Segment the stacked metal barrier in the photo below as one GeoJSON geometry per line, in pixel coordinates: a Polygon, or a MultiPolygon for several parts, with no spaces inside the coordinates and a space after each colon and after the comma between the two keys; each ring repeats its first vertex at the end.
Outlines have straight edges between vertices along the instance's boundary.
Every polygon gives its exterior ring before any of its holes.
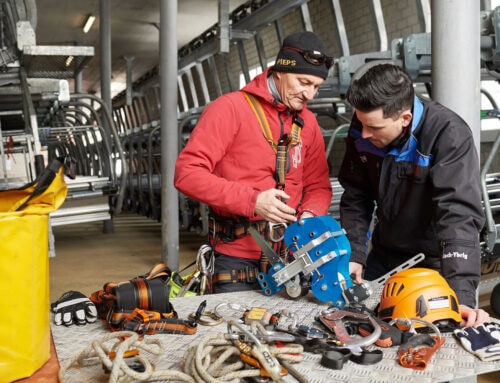
{"type": "Polygon", "coordinates": [[[100,99],[92,95],[70,94],[67,79],[77,75],[94,54],[94,47],[74,46],[37,45],[34,31],[36,24],[36,1],[0,0],[0,35],[2,43],[0,54],[0,135],[1,176],[0,187],[13,188],[34,180],[46,162],[57,156],[69,156],[76,160],[76,180],[66,179],[68,186],[68,195],[65,203],[59,210],[51,215],[51,226],[81,222],[96,221],[110,222],[113,212],[121,210],[121,181],[116,169],[121,167],[121,173],[126,175],[126,169],[122,163],[123,153],[113,121],[100,99]],[[73,56],[74,65],[67,65],[69,56],[73,56]]]}

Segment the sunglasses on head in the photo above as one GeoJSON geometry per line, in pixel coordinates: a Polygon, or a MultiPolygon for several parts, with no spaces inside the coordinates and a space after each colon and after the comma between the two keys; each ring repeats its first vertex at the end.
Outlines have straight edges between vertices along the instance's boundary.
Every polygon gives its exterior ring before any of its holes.
{"type": "Polygon", "coordinates": [[[321,52],[313,50],[302,50],[297,48],[291,47],[283,47],[283,50],[293,50],[300,53],[307,62],[314,65],[322,65],[324,62],[328,69],[332,66],[334,62],[334,58],[321,53],[321,52]]]}

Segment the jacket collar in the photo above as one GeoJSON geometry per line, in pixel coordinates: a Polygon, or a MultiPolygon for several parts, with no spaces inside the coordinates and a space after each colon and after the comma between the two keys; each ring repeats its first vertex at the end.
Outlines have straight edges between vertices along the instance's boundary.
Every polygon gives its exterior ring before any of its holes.
{"type": "Polygon", "coordinates": [[[241,90],[258,97],[266,103],[270,104],[280,112],[286,111],[289,108],[284,104],[280,100],[275,98],[271,93],[268,86],[267,79],[269,72],[273,70],[274,66],[269,66],[263,73],[258,75],[241,90]]]}

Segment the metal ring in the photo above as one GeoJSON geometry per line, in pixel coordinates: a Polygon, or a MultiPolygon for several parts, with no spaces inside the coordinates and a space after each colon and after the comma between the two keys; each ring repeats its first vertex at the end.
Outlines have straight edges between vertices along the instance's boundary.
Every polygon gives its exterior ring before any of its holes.
{"type": "Polygon", "coordinates": [[[228,318],[236,320],[239,320],[239,324],[244,322],[240,319],[234,318],[234,316],[230,315],[225,315],[220,312],[221,308],[226,307],[226,306],[231,309],[240,312],[242,316],[245,311],[249,310],[249,308],[243,305],[236,304],[228,302],[223,302],[216,306],[214,310],[215,315],[216,315],[221,318],[228,318]]]}
{"type": "MultiPolygon", "coordinates": [[[[214,313],[209,311],[204,311],[201,315],[197,322],[201,325],[208,326],[213,326],[218,325],[223,322],[223,318],[214,313]],[[204,317],[207,317],[213,319],[211,320],[201,319],[204,317]]],[[[191,313],[187,316],[189,320],[194,320],[195,314],[196,313],[191,313]]]]}

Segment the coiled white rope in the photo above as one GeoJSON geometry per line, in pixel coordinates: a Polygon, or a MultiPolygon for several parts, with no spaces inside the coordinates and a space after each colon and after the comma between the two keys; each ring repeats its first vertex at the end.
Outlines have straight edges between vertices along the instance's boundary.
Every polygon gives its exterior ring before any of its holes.
{"type": "MultiPolygon", "coordinates": [[[[134,349],[146,351],[151,354],[159,355],[165,352],[163,344],[158,338],[145,338],[140,341],[137,333],[129,331],[122,331],[108,334],[101,340],[96,341],[61,367],[59,374],[60,383],[68,383],[66,375],[69,368],[81,366],[87,367],[101,364],[111,371],[109,381],[111,383],[128,383],[134,381],[181,381],[191,383],[238,383],[244,378],[261,376],[260,368],[249,368],[240,358],[241,353],[252,354],[256,359],[261,360],[258,349],[242,342],[225,339],[221,334],[211,333],[201,339],[200,343],[189,348],[184,355],[184,372],[173,369],[154,371],[151,363],[139,353],[134,358],[144,366],[144,372],[139,372],[129,367],[124,359],[125,352],[134,349]],[[115,358],[111,361],[110,352],[115,352],[115,358]],[[104,343],[116,340],[110,347],[104,343]],[[126,338],[123,342],[120,338],[126,338]]],[[[271,355],[288,363],[302,361],[302,355],[290,355],[292,354],[302,353],[303,349],[301,345],[290,345],[285,347],[266,346],[271,355]]],[[[274,382],[283,382],[282,378],[275,374],[270,374],[274,382]]]]}
{"type": "Polygon", "coordinates": [[[158,339],[152,338],[146,338],[140,341],[137,333],[129,331],[112,332],[107,335],[101,340],[92,342],[90,346],[74,357],[66,364],[62,366],[59,372],[59,379],[60,383],[67,383],[65,376],[68,369],[74,366],[93,366],[101,363],[111,371],[109,383],[126,383],[134,381],[148,381],[171,380],[195,383],[194,379],[180,371],[174,370],[153,371],[153,367],[149,361],[140,354],[134,357],[144,366],[145,372],[139,372],[132,369],[125,362],[123,356],[126,351],[133,349],[140,349],[156,355],[162,354],[164,351],[163,343],[158,339]],[[119,339],[109,349],[105,342],[115,339],[119,339]],[[114,360],[110,360],[109,353],[113,351],[116,353],[114,360]],[[118,338],[128,337],[123,342],[118,338]]]}

